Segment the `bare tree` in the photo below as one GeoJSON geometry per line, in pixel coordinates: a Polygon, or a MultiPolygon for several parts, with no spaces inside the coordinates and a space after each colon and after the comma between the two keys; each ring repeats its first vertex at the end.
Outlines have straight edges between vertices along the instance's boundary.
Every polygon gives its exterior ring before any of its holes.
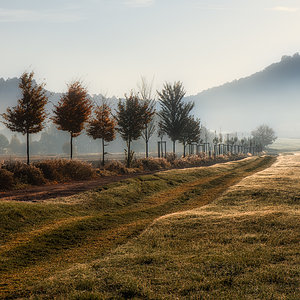
{"type": "Polygon", "coordinates": [[[149,141],[152,135],[154,134],[155,130],[155,124],[154,120],[155,110],[155,102],[154,98],[152,94],[153,83],[153,79],[150,84],[147,81],[145,77],[141,77],[141,82],[138,86],[138,88],[140,95],[141,100],[143,101],[146,106],[146,110],[147,112],[145,115],[144,124],[144,128],[142,132],[142,136],[145,141],[145,150],[146,156],[148,159],[149,155],[149,141]]]}
{"type": "Polygon", "coordinates": [[[273,143],[277,138],[274,130],[270,127],[264,124],[259,126],[256,129],[251,132],[251,134],[253,138],[253,142],[254,142],[256,146],[258,146],[263,150],[269,145],[273,143]]]}

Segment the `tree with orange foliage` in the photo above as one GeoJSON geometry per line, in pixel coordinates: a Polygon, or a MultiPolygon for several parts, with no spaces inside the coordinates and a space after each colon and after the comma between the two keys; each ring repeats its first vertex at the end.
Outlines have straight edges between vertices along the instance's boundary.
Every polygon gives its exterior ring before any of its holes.
{"type": "Polygon", "coordinates": [[[94,110],[94,118],[93,118],[89,121],[87,130],[87,134],[94,139],[102,139],[102,164],[104,167],[105,153],[106,155],[105,148],[105,142],[110,142],[114,140],[115,138],[115,130],[116,122],[114,118],[112,117],[110,108],[104,100],[102,104],[103,105],[97,106],[94,110]]]}
{"type": "Polygon", "coordinates": [[[70,134],[70,160],[73,156],[73,138],[79,136],[81,132],[84,128],[85,123],[87,122],[89,117],[91,113],[92,106],[86,88],[78,81],[74,81],[68,85],[68,90],[61,98],[58,104],[54,106],[54,115],[52,118],[53,122],[57,125],[59,130],[68,131],[70,134]]]}
{"type": "Polygon", "coordinates": [[[2,116],[5,120],[3,123],[11,130],[15,132],[19,132],[26,136],[27,146],[27,164],[31,163],[30,162],[29,135],[40,132],[44,127],[43,123],[46,118],[45,104],[49,101],[44,88],[45,84],[36,84],[33,78],[34,72],[29,73],[24,71],[20,79],[19,87],[22,91],[22,97],[18,101],[18,105],[12,108],[7,108],[7,112],[2,114],[2,116]]]}

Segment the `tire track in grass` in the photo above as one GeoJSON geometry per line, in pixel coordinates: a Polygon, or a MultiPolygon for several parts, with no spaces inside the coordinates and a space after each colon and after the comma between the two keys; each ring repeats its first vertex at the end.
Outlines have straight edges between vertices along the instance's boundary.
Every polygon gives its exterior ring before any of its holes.
{"type": "Polygon", "coordinates": [[[57,221],[42,225],[40,228],[31,230],[30,232],[24,232],[13,235],[13,237],[3,245],[0,245],[0,257],[6,252],[10,251],[14,248],[20,246],[18,245],[27,243],[36,237],[43,234],[51,231],[57,229],[62,226],[65,226],[74,222],[83,220],[89,217],[90,216],[80,216],[76,217],[71,217],[58,220],[55,220],[57,221]]]}
{"type": "MultiPolygon", "coordinates": [[[[85,262],[104,255],[120,244],[126,242],[137,235],[157,218],[169,213],[182,211],[191,208],[195,208],[208,204],[218,197],[232,185],[244,178],[269,166],[275,161],[275,158],[265,157],[248,159],[243,162],[231,163],[210,167],[216,169],[209,169],[211,172],[196,180],[190,182],[186,182],[162,192],[159,192],[146,197],[138,203],[135,202],[127,207],[122,207],[110,214],[98,214],[98,216],[87,216],[77,219],[61,221],[61,225],[54,226],[54,232],[59,229],[63,233],[63,227],[76,226],[80,223],[84,224],[86,231],[77,244],[67,246],[66,248],[62,247],[55,252],[49,248],[48,252],[44,249],[45,257],[33,261],[33,264],[21,268],[16,264],[11,271],[6,273],[4,280],[8,284],[0,287],[0,292],[9,293],[13,291],[19,296],[26,296],[26,280],[27,278],[34,282],[42,278],[48,277],[53,273],[53,269],[57,271],[61,270],[73,264],[85,262]],[[93,217],[101,226],[97,226],[90,228],[83,222],[90,222],[93,217]],[[222,170],[223,174],[219,175],[222,170]]],[[[51,226],[31,234],[33,239],[51,231],[51,226]]],[[[175,171],[175,176],[179,172],[190,172],[194,171],[190,169],[186,171],[175,171]]],[[[26,244],[30,240],[30,236],[24,239],[26,244]]],[[[29,256],[32,249],[27,249],[29,256]]],[[[22,251],[22,246],[18,249],[22,251]]]]}

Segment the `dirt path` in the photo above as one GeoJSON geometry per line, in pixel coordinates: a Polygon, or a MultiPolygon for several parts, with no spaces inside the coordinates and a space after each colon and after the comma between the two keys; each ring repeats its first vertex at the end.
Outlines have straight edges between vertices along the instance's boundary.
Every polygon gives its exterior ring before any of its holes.
{"type": "MultiPolygon", "coordinates": [[[[75,181],[63,183],[53,184],[49,184],[41,186],[32,186],[24,189],[9,191],[4,191],[0,192],[0,201],[28,201],[35,202],[41,200],[46,200],[59,197],[63,197],[70,196],[99,187],[112,183],[121,181],[129,178],[133,178],[142,175],[146,175],[153,174],[160,171],[144,171],[135,173],[122,175],[102,177],[93,180],[89,180],[75,181]]],[[[202,167],[206,167],[212,165],[218,164],[220,162],[211,162],[202,167]]]]}
{"type": "Polygon", "coordinates": [[[33,202],[41,200],[45,200],[58,197],[62,197],[69,196],[93,189],[97,187],[103,186],[111,183],[116,182],[130,178],[136,177],[142,175],[152,174],[156,172],[142,172],[130,174],[114,176],[103,177],[92,180],[84,181],[76,181],[64,183],[45,185],[41,186],[31,187],[24,189],[10,191],[4,192],[0,192],[0,201],[4,200],[12,201],[10,200],[21,201],[29,201],[33,202]]]}

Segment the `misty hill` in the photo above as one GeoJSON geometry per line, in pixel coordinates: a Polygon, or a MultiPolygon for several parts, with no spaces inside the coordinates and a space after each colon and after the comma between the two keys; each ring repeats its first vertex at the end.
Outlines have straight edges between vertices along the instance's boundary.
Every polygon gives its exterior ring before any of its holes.
{"type": "MultiPolygon", "coordinates": [[[[298,53],[293,56],[286,56],[282,57],[281,61],[273,64],[267,67],[262,71],[247,77],[227,83],[223,85],[206,90],[194,96],[186,97],[186,100],[195,101],[194,115],[200,118],[202,122],[210,129],[225,132],[249,132],[259,125],[265,123],[274,128],[279,137],[300,137],[300,56],[298,53]]],[[[18,78],[14,78],[5,80],[0,77],[0,113],[5,112],[7,107],[16,105],[17,100],[20,96],[19,82],[18,78]]],[[[49,92],[49,101],[48,109],[51,113],[53,103],[57,102],[62,94],[49,92]]],[[[113,98],[113,103],[117,104],[117,99],[113,98]]],[[[93,100],[97,98],[96,94],[93,98],[93,100]]]]}
{"type": "MultiPolygon", "coordinates": [[[[6,111],[7,107],[11,106],[15,106],[17,104],[17,100],[21,97],[21,91],[19,88],[19,78],[15,77],[14,78],[8,79],[6,80],[2,78],[0,78],[0,113],[2,113],[6,111]]],[[[53,103],[57,103],[61,95],[61,93],[54,93],[47,91],[48,97],[49,95],[49,100],[53,103]]],[[[48,109],[50,109],[50,105],[51,105],[51,109],[52,108],[52,104],[48,105],[48,109]]]]}
{"type": "Polygon", "coordinates": [[[187,97],[187,100],[195,101],[195,115],[200,116],[201,120],[211,129],[226,131],[248,132],[260,124],[265,123],[273,127],[279,136],[288,137],[300,137],[300,56],[298,53],[293,56],[283,56],[280,62],[272,64],[263,70],[248,77],[233,81],[224,85],[206,90],[194,96],[187,97]]]}
{"type": "MultiPolygon", "coordinates": [[[[0,78],[0,113],[2,113],[6,111],[7,107],[9,107],[17,105],[17,101],[21,96],[21,91],[19,87],[19,78],[15,77],[10,79],[11,78],[7,79],[0,78]]],[[[47,106],[48,112],[49,110],[50,114],[53,108],[53,104],[57,104],[62,95],[62,93],[52,92],[46,90],[49,100],[49,102],[47,106]]],[[[100,103],[101,96],[100,94],[98,95],[92,95],[90,96],[91,100],[97,103],[100,103]]],[[[115,105],[116,105],[117,101],[118,100],[114,97],[108,100],[115,105]]]]}
{"type": "Polygon", "coordinates": [[[7,79],[7,80],[0,78],[0,109],[1,113],[5,111],[7,107],[11,105],[16,102],[16,101],[20,96],[20,92],[18,88],[19,80],[18,78],[7,79]]]}

